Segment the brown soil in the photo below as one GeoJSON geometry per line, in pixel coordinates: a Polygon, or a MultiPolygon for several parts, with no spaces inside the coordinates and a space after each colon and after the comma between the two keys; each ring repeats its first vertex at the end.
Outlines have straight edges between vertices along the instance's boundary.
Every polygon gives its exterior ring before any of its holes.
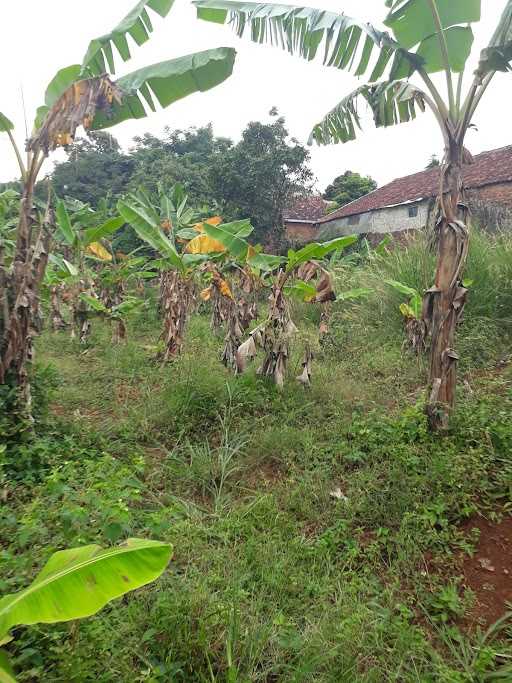
{"type": "Polygon", "coordinates": [[[475,593],[475,605],[468,620],[468,626],[474,625],[489,626],[511,609],[506,603],[512,603],[512,517],[504,517],[502,521],[497,523],[478,517],[468,521],[463,528],[469,534],[473,528],[478,528],[480,532],[479,540],[473,557],[464,556],[460,558],[465,587],[475,593]]]}

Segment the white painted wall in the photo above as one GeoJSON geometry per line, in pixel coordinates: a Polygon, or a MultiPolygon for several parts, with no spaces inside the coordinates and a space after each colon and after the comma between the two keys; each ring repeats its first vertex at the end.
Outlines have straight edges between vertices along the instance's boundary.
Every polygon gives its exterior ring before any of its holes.
{"type": "Polygon", "coordinates": [[[367,233],[385,233],[424,228],[427,222],[429,201],[424,200],[415,204],[408,204],[376,210],[361,214],[359,214],[359,222],[356,224],[350,224],[350,217],[345,217],[321,224],[320,230],[327,228],[338,231],[340,235],[358,234],[367,233]],[[408,213],[409,207],[418,205],[418,215],[415,217],[409,217],[408,213]]]}

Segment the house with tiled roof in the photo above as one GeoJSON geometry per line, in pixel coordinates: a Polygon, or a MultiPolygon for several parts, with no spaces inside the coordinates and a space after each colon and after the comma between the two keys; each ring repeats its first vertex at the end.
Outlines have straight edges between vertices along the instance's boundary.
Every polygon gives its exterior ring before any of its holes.
{"type": "MultiPolygon", "coordinates": [[[[316,235],[330,236],[350,234],[393,233],[397,232],[422,229],[428,224],[430,216],[440,186],[440,167],[436,167],[395,180],[319,219],[316,224],[316,235]]],[[[474,157],[473,163],[464,165],[463,170],[464,183],[468,193],[470,205],[502,207],[512,212],[512,145],[479,154],[474,157]]]]}
{"type": "Polygon", "coordinates": [[[283,221],[286,238],[292,242],[305,242],[310,241],[316,237],[318,231],[317,224],[325,215],[331,203],[322,198],[319,194],[310,196],[298,197],[291,199],[283,212],[283,221]]]}

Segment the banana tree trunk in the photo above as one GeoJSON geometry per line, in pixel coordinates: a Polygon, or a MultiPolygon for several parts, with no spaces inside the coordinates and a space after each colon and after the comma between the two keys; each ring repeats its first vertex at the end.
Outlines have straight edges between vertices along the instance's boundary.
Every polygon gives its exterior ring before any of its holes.
{"type": "Polygon", "coordinates": [[[430,427],[434,432],[448,429],[450,415],[455,403],[458,355],[455,350],[455,335],[457,323],[464,307],[467,291],[462,285],[461,278],[467,255],[469,238],[467,225],[468,211],[463,204],[464,194],[462,175],[464,148],[452,140],[449,145],[444,163],[441,169],[442,176],[440,197],[441,215],[436,230],[438,249],[438,255],[434,286],[425,295],[423,317],[431,331],[430,376],[427,411],[430,427]]]}
{"type": "Polygon", "coordinates": [[[118,345],[126,342],[126,325],[122,319],[117,319],[112,321],[113,323],[111,340],[113,344],[118,345]]]}
{"type": "Polygon", "coordinates": [[[184,339],[184,334],[192,298],[192,285],[176,271],[169,270],[162,273],[161,278],[161,301],[163,317],[163,328],[162,336],[164,343],[164,348],[159,357],[164,363],[169,361],[181,353],[184,339]]]}
{"type": "Polygon", "coordinates": [[[17,240],[13,263],[8,269],[0,259],[0,384],[8,383],[16,387],[16,404],[13,408],[21,422],[32,423],[31,408],[31,394],[28,367],[33,358],[33,338],[40,332],[41,322],[39,291],[47,264],[51,234],[54,224],[53,212],[49,203],[41,226],[36,226],[33,214],[33,190],[37,173],[37,164],[33,161],[24,186],[20,206],[20,215],[17,231],[17,240]],[[34,229],[38,229],[38,233],[34,240],[34,229]]]}
{"type": "Polygon", "coordinates": [[[52,286],[50,289],[50,312],[51,328],[53,332],[66,329],[66,323],[62,315],[60,307],[61,303],[60,290],[58,286],[52,286]]]}

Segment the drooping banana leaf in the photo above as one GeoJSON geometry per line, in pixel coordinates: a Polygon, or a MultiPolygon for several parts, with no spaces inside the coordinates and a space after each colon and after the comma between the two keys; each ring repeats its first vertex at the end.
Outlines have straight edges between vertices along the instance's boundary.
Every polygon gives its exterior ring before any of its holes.
{"type": "Polygon", "coordinates": [[[117,206],[118,211],[125,221],[131,225],[139,237],[147,243],[165,259],[169,261],[173,266],[179,270],[183,270],[184,266],[180,256],[171,242],[163,232],[159,224],[159,220],[153,216],[141,202],[137,201],[133,196],[124,200],[119,200],[117,206]]]}
{"type": "MultiPolygon", "coordinates": [[[[319,49],[323,49],[323,61],[325,65],[351,70],[358,76],[372,70],[368,81],[373,82],[381,78],[392,57],[394,57],[388,79],[408,78],[419,66],[429,73],[441,70],[444,64],[430,3],[425,0],[405,0],[395,3],[385,22],[394,32],[395,38],[368,23],[354,19],[342,13],[342,3],[338,13],[306,7],[266,3],[242,2],[230,0],[194,0],[199,18],[218,23],[230,22],[238,35],[242,36],[247,28],[254,42],[276,45],[309,60],[315,57],[319,49]],[[372,59],[376,47],[379,54],[377,59],[372,59]]],[[[472,29],[466,25],[480,19],[480,0],[435,0],[439,6],[447,44],[450,68],[455,71],[461,71],[469,55],[473,39],[472,29]]]]}
{"type": "Polygon", "coordinates": [[[425,95],[420,89],[405,81],[392,81],[373,85],[363,85],[348,95],[315,126],[310,137],[310,144],[313,140],[319,144],[324,145],[336,143],[343,143],[356,139],[357,129],[361,129],[358,107],[358,100],[364,100],[372,111],[375,125],[379,127],[396,125],[403,122],[407,122],[415,118],[417,108],[425,112],[425,95]]]}
{"type": "Polygon", "coordinates": [[[512,71],[512,0],[508,0],[494,33],[488,45],[481,53],[477,73],[482,77],[491,72],[496,71],[512,71]]]}
{"type": "Polygon", "coordinates": [[[122,103],[113,102],[109,112],[97,111],[91,126],[92,130],[107,128],[126,120],[143,118],[147,115],[141,99],[141,95],[152,112],[156,110],[154,97],[163,108],[193,93],[206,91],[220,84],[231,75],[236,53],[231,47],[207,50],[149,66],[135,71],[119,79],[116,83],[122,98],[122,103]]]}
{"type": "Polygon", "coordinates": [[[154,30],[147,8],[152,10],[163,18],[168,14],[175,0],[140,0],[110,33],[99,37],[92,40],[84,57],[81,68],[82,77],[96,76],[106,72],[115,73],[115,64],[113,50],[114,45],[123,62],[129,60],[131,55],[127,37],[129,34],[138,46],[143,45],[149,38],[149,34],[154,30]]]}
{"type": "Polygon", "coordinates": [[[242,37],[246,30],[250,32],[251,40],[258,43],[266,43],[280,47],[307,60],[313,60],[321,48],[325,65],[341,69],[353,70],[356,76],[362,75],[371,69],[370,82],[380,79],[393,57],[392,73],[398,70],[407,70],[411,73],[423,64],[423,60],[406,50],[386,32],[378,29],[367,22],[357,20],[344,14],[301,6],[221,0],[195,0],[198,18],[217,23],[230,23],[238,36],[242,37]],[[373,59],[376,49],[379,57],[373,59]]]}
{"type": "Polygon", "coordinates": [[[0,601],[0,638],[14,626],[58,622],[90,616],[95,613],[111,600],[154,580],[163,572],[171,557],[172,547],[168,544],[144,539],[129,539],[123,546],[106,549],[93,545],[58,552],[53,555],[31,585],[20,592],[3,597],[0,601]]]}

